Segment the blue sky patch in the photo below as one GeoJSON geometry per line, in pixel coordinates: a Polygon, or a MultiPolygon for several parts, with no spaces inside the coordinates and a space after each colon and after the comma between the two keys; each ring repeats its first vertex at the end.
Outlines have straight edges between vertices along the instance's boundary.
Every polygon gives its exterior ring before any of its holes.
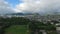
{"type": "Polygon", "coordinates": [[[4,0],[7,1],[10,5],[11,3],[14,8],[17,4],[22,3],[22,1],[16,0],[4,0]]]}

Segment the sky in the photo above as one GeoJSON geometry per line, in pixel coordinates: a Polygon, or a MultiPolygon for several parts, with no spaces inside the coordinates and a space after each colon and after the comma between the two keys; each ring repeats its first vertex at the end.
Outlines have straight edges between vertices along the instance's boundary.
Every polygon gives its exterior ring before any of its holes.
{"type": "Polygon", "coordinates": [[[17,4],[22,3],[21,1],[17,0],[4,0],[6,1],[12,5],[12,7],[15,7],[17,4]]]}
{"type": "Polygon", "coordinates": [[[55,12],[60,12],[60,0],[0,0],[0,14],[13,13],[26,12],[37,13],[41,13],[44,14],[42,13],[53,14],[54,12],[57,13],[55,12]]]}

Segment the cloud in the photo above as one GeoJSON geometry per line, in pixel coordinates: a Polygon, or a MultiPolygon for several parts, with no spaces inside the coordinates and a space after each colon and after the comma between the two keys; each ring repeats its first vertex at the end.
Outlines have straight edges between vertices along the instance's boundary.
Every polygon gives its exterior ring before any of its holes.
{"type": "Polygon", "coordinates": [[[21,4],[17,5],[17,9],[21,10],[22,11],[31,11],[29,12],[35,11],[39,11],[40,4],[40,0],[36,1],[38,0],[23,0],[23,4],[22,2],[21,4]]]}
{"type": "Polygon", "coordinates": [[[36,12],[49,13],[60,12],[60,0],[22,0],[23,3],[18,4],[16,7],[17,9],[23,12],[36,12]]]}
{"type": "Polygon", "coordinates": [[[0,0],[0,14],[12,13],[15,12],[14,10],[9,3],[4,1],[5,0],[0,0]]]}

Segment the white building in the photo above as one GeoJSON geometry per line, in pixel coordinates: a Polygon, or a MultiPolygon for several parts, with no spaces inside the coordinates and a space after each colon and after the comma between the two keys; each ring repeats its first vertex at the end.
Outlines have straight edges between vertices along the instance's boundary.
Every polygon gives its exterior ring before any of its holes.
{"type": "Polygon", "coordinates": [[[56,23],[56,28],[57,34],[60,34],[60,23],[58,23],[57,25],[56,23]]]}

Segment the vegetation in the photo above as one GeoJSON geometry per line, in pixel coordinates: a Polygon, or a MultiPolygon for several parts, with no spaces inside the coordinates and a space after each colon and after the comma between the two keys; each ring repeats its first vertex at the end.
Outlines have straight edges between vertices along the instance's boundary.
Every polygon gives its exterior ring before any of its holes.
{"type": "Polygon", "coordinates": [[[31,21],[28,19],[27,18],[23,18],[24,17],[0,18],[0,32],[1,34],[4,34],[4,33],[8,34],[8,33],[13,32],[12,34],[19,34],[19,32],[21,32],[21,34],[26,34],[24,32],[26,32],[27,28],[29,28],[29,34],[33,34],[37,32],[40,33],[40,30],[45,30],[47,33],[51,31],[55,31],[56,30],[56,27],[55,27],[56,26],[51,24],[51,23],[46,23],[45,25],[43,22],[35,21],[35,20],[31,21]],[[23,25],[26,25],[27,27],[24,26],[23,25]],[[26,29],[24,30],[24,28],[26,29]],[[9,32],[7,33],[7,32],[9,32]],[[22,25],[22,26],[21,26],[22,25]],[[23,29],[23,30],[22,29],[23,29]],[[6,32],[5,31],[6,31],[6,32]],[[14,32],[13,31],[14,31],[14,32]]]}
{"type": "Polygon", "coordinates": [[[28,34],[27,30],[28,30],[26,25],[14,25],[10,26],[10,27],[5,29],[5,34],[28,34]]]}

